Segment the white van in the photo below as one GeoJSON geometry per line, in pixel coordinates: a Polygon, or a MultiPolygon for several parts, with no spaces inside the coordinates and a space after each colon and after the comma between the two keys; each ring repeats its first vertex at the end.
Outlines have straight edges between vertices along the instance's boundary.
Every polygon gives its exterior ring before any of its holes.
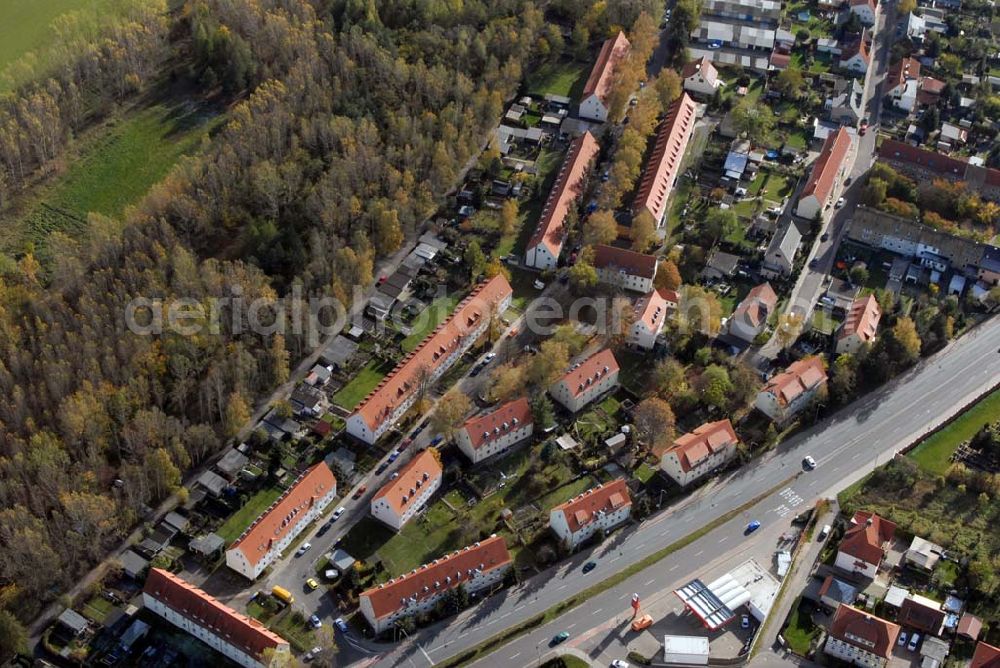
{"type": "Polygon", "coordinates": [[[831,525],[828,524],[823,526],[820,532],[819,537],[820,540],[825,540],[831,532],[831,525]]]}

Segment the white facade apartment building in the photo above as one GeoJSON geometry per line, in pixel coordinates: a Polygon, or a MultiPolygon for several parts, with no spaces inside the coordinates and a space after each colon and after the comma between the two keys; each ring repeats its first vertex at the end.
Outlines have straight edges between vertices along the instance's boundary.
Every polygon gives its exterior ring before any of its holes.
{"type": "Polygon", "coordinates": [[[682,488],[692,483],[733,459],[737,453],[738,438],[730,421],[727,419],[701,425],[693,431],[680,436],[661,454],[661,469],[682,488]]]}
{"type": "Polygon", "coordinates": [[[827,375],[821,359],[815,355],[792,363],[785,371],[774,376],[762,389],[758,394],[755,403],[755,407],[777,423],[781,424],[790,419],[809,404],[813,397],[826,385],[827,375]]]}
{"type": "Polygon", "coordinates": [[[721,86],[723,82],[718,77],[718,72],[710,58],[703,57],[687,63],[681,73],[684,90],[706,97],[712,97],[721,86]]]}
{"type": "Polygon", "coordinates": [[[512,290],[505,277],[498,275],[480,285],[458,305],[449,320],[439,326],[414,350],[370,393],[347,419],[346,432],[365,443],[373,444],[397,422],[415,402],[420,393],[420,387],[434,382],[464,354],[487,329],[493,317],[499,317],[510,305],[512,290]]]}
{"type": "Polygon", "coordinates": [[[630,49],[630,42],[620,30],[616,36],[605,41],[585,85],[578,111],[581,118],[596,121],[603,123],[607,120],[609,111],[609,95],[615,80],[615,71],[621,61],[627,57],[630,49]]]}
{"type": "Polygon", "coordinates": [[[402,575],[361,593],[359,600],[360,610],[377,635],[386,631],[403,618],[431,610],[446,592],[459,586],[464,586],[469,594],[481,592],[501,583],[513,564],[503,538],[494,534],[490,538],[434,560],[402,575]]]}
{"type": "Polygon", "coordinates": [[[616,386],[620,369],[616,359],[610,349],[604,349],[573,367],[549,389],[550,395],[568,410],[575,413],[616,386]]]}
{"type": "Polygon", "coordinates": [[[632,504],[629,491],[624,479],[618,479],[610,483],[593,488],[554,508],[550,512],[549,526],[553,533],[572,550],[595,534],[598,530],[609,531],[628,520],[630,516],[632,504]]]}
{"type": "Polygon", "coordinates": [[[397,531],[418,513],[441,487],[444,472],[435,453],[428,449],[419,453],[399,471],[399,476],[384,485],[371,500],[371,514],[377,519],[397,531]]]}
{"type": "Polygon", "coordinates": [[[877,6],[875,0],[850,0],[850,8],[851,12],[857,15],[862,24],[869,27],[874,26],[877,14],[877,6]]]}
{"type": "Polygon", "coordinates": [[[593,247],[594,251],[593,264],[600,282],[627,290],[643,293],[647,293],[652,290],[657,268],[657,261],[655,256],[607,245],[599,244],[593,247]]]}
{"type": "Polygon", "coordinates": [[[289,643],[259,623],[235,611],[201,590],[165,570],[153,568],[147,577],[142,596],[145,608],[202,642],[243,668],[269,668],[287,665],[291,657],[289,643]]]}
{"type": "Polygon", "coordinates": [[[670,312],[676,310],[679,298],[676,292],[664,289],[651,291],[643,297],[638,300],[635,309],[635,320],[628,335],[628,343],[635,347],[648,350],[653,348],[670,312]]]}
{"type": "Polygon", "coordinates": [[[533,419],[531,409],[527,398],[522,397],[506,403],[488,413],[469,418],[456,433],[455,442],[463,453],[475,464],[500,454],[531,436],[533,432],[533,419]]]}
{"type": "Polygon", "coordinates": [[[320,462],[299,477],[237,540],[226,552],[226,565],[250,580],[255,580],[295,539],[309,524],[321,516],[324,510],[337,497],[337,484],[333,473],[324,462],[320,462]]]}
{"type": "Polygon", "coordinates": [[[853,665],[865,668],[883,668],[887,663],[900,631],[899,626],[846,604],[837,607],[824,648],[825,653],[853,665]]]}
{"type": "Polygon", "coordinates": [[[840,543],[834,566],[848,573],[874,579],[884,557],[887,548],[894,535],[896,524],[871,513],[857,510],[840,543]]]}

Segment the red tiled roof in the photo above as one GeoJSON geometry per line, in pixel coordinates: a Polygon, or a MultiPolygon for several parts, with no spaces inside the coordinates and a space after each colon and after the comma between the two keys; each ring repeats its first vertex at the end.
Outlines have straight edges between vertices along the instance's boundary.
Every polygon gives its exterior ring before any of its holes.
{"type": "Polygon", "coordinates": [[[404,600],[413,598],[416,602],[460,585],[471,579],[472,571],[478,569],[485,572],[511,564],[511,558],[503,538],[495,535],[487,539],[437,559],[414,570],[361,593],[360,597],[369,599],[376,618],[383,618],[402,608],[404,600]]]}
{"type": "Polygon", "coordinates": [[[884,658],[888,658],[900,631],[898,625],[862,611],[851,606],[842,604],[838,607],[830,628],[830,635],[839,640],[884,658]]]}
{"type": "Polygon", "coordinates": [[[867,5],[874,13],[876,6],[875,0],[850,0],[850,5],[851,7],[863,5],[867,5]]]}
{"type": "Polygon", "coordinates": [[[860,54],[865,63],[870,64],[870,54],[868,45],[862,34],[862,37],[854,42],[844,46],[840,58],[840,62],[845,62],[853,58],[853,55],[860,54]]]}
{"type": "Polygon", "coordinates": [[[908,79],[919,79],[921,66],[919,61],[910,57],[901,59],[890,68],[886,78],[886,90],[889,91],[901,85],[908,79]]]}
{"type": "Polygon", "coordinates": [[[687,62],[684,66],[680,75],[682,79],[686,79],[700,72],[703,79],[710,84],[714,84],[718,77],[718,72],[711,60],[707,56],[702,58],[687,62]]]}
{"type": "Polygon", "coordinates": [[[838,340],[856,333],[863,342],[872,342],[875,338],[881,315],[881,310],[874,294],[854,300],[851,306],[839,335],[838,340]]]}
{"type": "Polygon", "coordinates": [[[959,621],[956,631],[957,634],[972,640],[976,640],[982,631],[982,621],[977,617],[967,612],[962,615],[959,621]]]}
{"type": "Polygon", "coordinates": [[[606,105],[607,96],[614,82],[614,71],[618,64],[629,52],[630,44],[624,33],[620,30],[616,36],[605,41],[586,83],[582,95],[584,100],[594,93],[606,105]]]}
{"type": "Polygon", "coordinates": [[[681,465],[682,470],[686,472],[696,467],[705,459],[714,454],[734,446],[738,443],[738,438],[729,419],[702,424],[696,429],[677,438],[664,454],[672,452],[676,454],[681,465]]]}
{"type": "Polygon", "coordinates": [[[158,568],[152,568],[147,575],[144,592],[195,624],[210,631],[228,643],[255,657],[261,657],[265,650],[288,644],[283,638],[264,627],[261,623],[230,608],[200,589],[169,572],[158,568]]]}
{"type": "Polygon", "coordinates": [[[791,55],[789,54],[773,51],[770,57],[770,64],[772,68],[784,70],[789,66],[791,61],[791,55]]]}
{"type": "Polygon", "coordinates": [[[561,511],[565,516],[571,532],[575,533],[591,522],[598,511],[609,513],[631,504],[630,494],[624,479],[620,478],[609,483],[595,487],[554,508],[553,511],[561,511]]]}
{"type": "Polygon", "coordinates": [[[669,300],[668,296],[677,294],[664,290],[652,290],[637,301],[635,309],[636,320],[643,323],[648,331],[657,330],[665,319],[669,303],[676,304],[676,298],[669,300]]]}
{"type": "Polygon", "coordinates": [[[770,313],[773,313],[777,305],[778,298],[768,281],[752,288],[735,310],[733,316],[736,317],[746,314],[746,320],[756,328],[766,321],[770,313]]]}
{"type": "Polygon", "coordinates": [[[272,544],[277,543],[297,526],[312,505],[336,487],[336,480],[333,473],[324,462],[320,462],[300,476],[289,489],[242,534],[230,548],[240,550],[251,565],[255,565],[268,553],[272,544]]]}
{"type": "Polygon", "coordinates": [[[825,202],[833,189],[837,175],[840,171],[851,145],[851,138],[845,127],[840,127],[837,132],[829,135],[824,143],[820,154],[813,166],[809,180],[802,192],[802,198],[813,194],[820,203],[825,202]]]}
{"type": "Polygon", "coordinates": [[[427,449],[420,452],[400,470],[397,478],[388,482],[376,493],[372,499],[373,504],[378,500],[383,499],[393,508],[398,515],[402,515],[406,508],[406,504],[413,501],[421,489],[431,485],[443,475],[443,471],[437,458],[431,450],[427,449]]]}
{"type": "Polygon", "coordinates": [[[817,356],[811,356],[797,361],[788,366],[785,371],[774,376],[762,390],[775,395],[779,404],[787,405],[799,395],[826,381],[827,375],[821,359],[817,356]]]}
{"type": "Polygon", "coordinates": [[[1000,668],[1000,648],[988,644],[981,641],[977,643],[973,657],[968,668],[1000,668]]]}
{"type": "Polygon", "coordinates": [[[533,422],[532,412],[527,398],[522,397],[506,403],[488,413],[470,418],[463,424],[462,429],[468,433],[473,449],[477,449],[491,440],[523,427],[533,422]]]}
{"type": "Polygon", "coordinates": [[[558,257],[562,247],[564,222],[572,204],[583,194],[584,178],[592,162],[599,151],[599,145],[589,130],[573,141],[545,204],[537,227],[527,247],[530,249],[544,243],[553,257],[558,257]]]}
{"type": "Polygon", "coordinates": [[[920,81],[920,90],[932,95],[939,95],[945,88],[945,82],[931,77],[923,77],[920,81]]]}
{"type": "Polygon", "coordinates": [[[901,626],[914,628],[923,632],[934,634],[938,634],[942,627],[946,614],[937,602],[937,607],[932,607],[912,598],[908,597],[902,603],[897,619],[901,626]]]}
{"type": "Polygon", "coordinates": [[[355,410],[373,431],[401,404],[414,392],[418,390],[421,376],[441,365],[450,354],[461,345],[463,338],[478,327],[484,319],[491,317],[491,309],[512,293],[511,286],[503,276],[499,275],[480,285],[458,305],[450,318],[425,338],[422,343],[397,365],[363,401],[355,410]]]}
{"type": "Polygon", "coordinates": [[[594,252],[593,265],[595,269],[603,269],[608,268],[624,270],[630,275],[651,279],[655,276],[657,261],[655,256],[607,245],[599,244],[594,246],[594,252]]]}
{"type": "Polygon", "coordinates": [[[846,531],[839,547],[839,551],[871,564],[876,564],[880,563],[884,555],[882,546],[893,538],[896,526],[895,524],[876,515],[863,511],[857,511],[852,519],[852,524],[846,531]]]}
{"type": "Polygon", "coordinates": [[[912,146],[904,142],[888,139],[883,141],[878,150],[878,157],[891,161],[910,164],[923,170],[956,178],[964,178],[967,165],[965,159],[952,157],[928,150],[912,146]]]}
{"type": "Polygon", "coordinates": [[[682,93],[681,97],[672,104],[659,128],[653,150],[643,172],[637,193],[634,199],[633,211],[638,213],[643,207],[652,215],[654,222],[658,222],[664,214],[672,186],[678,173],[695,124],[696,106],[694,102],[686,93],[682,93]]]}
{"type": "Polygon", "coordinates": [[[608,374],[616,373],[619,369],[617,361],[610,349],[603,349],[587,359],[576,368],[569,371],[558,382],[565,382],[573,396],[577,396],[586,390],[598,380],[608,374]]]}

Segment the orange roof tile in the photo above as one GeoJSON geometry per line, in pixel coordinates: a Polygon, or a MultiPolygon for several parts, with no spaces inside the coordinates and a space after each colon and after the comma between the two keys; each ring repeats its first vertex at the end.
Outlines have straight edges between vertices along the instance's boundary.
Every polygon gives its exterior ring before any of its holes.
{"type": "Polygon", "coordinates": [[[228,643],[255,657],[261,657],[265,650],[288,644],[286,640],[264,627],[261,623],[230,608],[200,589],[169,572],[158,568],[152,568],[147,576],[143,591],[193,623],[208,630],[228,643]]]}
{"type": "Polygon", "coordinates": [[[537,227],[527,247],[530,249],[544,243],[553,257],[558,257],[563,243],[563,232],[565,218],[574,202],[583,194],[586,174],[600,147],[592,134],[588,131],[573,141],[555,182],[546,201],[537,227]]]}
{"type": "Polygon", "coordinates": [[[636,320],[643,323],[648,331],[658,330],[665,320],[669,304],[676,304],[676,301],[669,301],[665,295],[669,295],[673,291],[652,290],[637,301],[635,309],[636,320]]]}
{"type": "Polygon", "coordinates": [[[614,70],[627,55],[630,49],[630,43],[623,32],[619,31],[615,37],[607,39],[604,43],[583,90],[582,98],[585,99],[595,93],[603,104],[607,104],[607,96],[614,82],[614,70]]]}
{"type": "Polygon", "coordinates": [[[901,59],[890,68],[886,78],[886,90],[891,90],[903,84],[907,79],[919,79],[921,66],[919,61],[910,57],[901,59]]]}
{"type": "Polygon", "coordinates": [[[852,519],[852,523],[846,531],[838,549],[842,552],[871,564],[879,564],[883,557],[883,545],[893,538],[896,526],[893,522],[884,519],[874,514],[863,511],[857,511],[852,519]]]}
{"type": "Polygon", "coordinates": [[[883,141],[878,150],[879,157],[891,161],[906,163],[927,171],[951,177],[964,178],[966,172],[967,164],[964,159],[949,156],[912,146],[904,142],[888,139],[883,141]]]}
{"type": "Polygon", "coordinates": [[[608,268],[624,270],[630,275],[651,279],[655,276],[657,265],[656,256],[640,253],[626,249],[602,244],[593,246],[594,251],[593,266],[596,270],[608,268]]]}
{"type": "Polygon", "coordinates": [[[532,412],[527,398],[521,397],[502,405],[490,412],[470,418],[463,424],[462,429],[468,433],[473,449],[478,449],[491,440],[498,438],[533,422],[532,412]]]}
{"type": "Polygon", "coordinates": [[[309,508],[317,501],[328,494],[336,485],[335,476],[324,462],[320,462],[304,473],[242,534],[230,548],[240,550],[251,565],[257,564],[268,552],[273,544],[278,542],[301,522],[309,508]]]}
{"type": "Polygon", "coordinates": [[[711,455],[726,449],[738,443],[738,438],[729,419],[702,424],[696,429],[677,438],[672,445],[667,448],[663,454],[673,452],[677,456],[682,468],[685,472],[697,467],[700,462],[711,455]]]}
{"type": "Polygon", "coordinates": [[[766,321],[770,313],[773,313],[777,305],[778,298],[768,281],[752,288],[734,311],[733,318],[745,315],[745,320],[755,327],[766,321]]]}
{"type": "Polygon", "coordinates": [[[590,522],[598,511],[611,512],[627,505],[631,505],[630,493],[624,479],[619,478],[605,485],[600,485],[585,492],[554,508],[553,511],[560,511],[564,513],[571,532],[575,533],[590,522]]]}
{"type": "Polygon", "coordinates": [[[559,382],[565,382],[573,396],[577,396],[606,375],[617,372],[620,368],[614,355],[610,349],[603,349],[582,362],[576,369],[572,369],[561,378],[559,382]]]}
{"type": "Polygon", "coordinates": [[[707,56],[702,58],[687,62],[683,68],[680,75],[682,79],[686,79],[701,71],[702,78],[707,82],[714,84],[718,77],[718,72],[711,60],[707,56]]]}
{"type": "Polygon", "coordinates": [[[401,516],[406,509],[406,504],[412,502],[422,489],[432,484],[443,475],[443,470],[434,453],[428,449],[417,454],[404,467],[399,470],[399,476],[385,484],[372,498],[372,504],[377,500],[383,499],[401,516]]]}
{"type": "Polygon", "coordinates": [[[837,175],[841,170],[851,144],[851,138],[845,127],[840,127],[836,132],[829,135],[824,143],[820,154],[813,166],[809,180],[802,192],[802,198],[813,194],[821,204],[826,201],[833,189],[837,175]]]}
{"type": "Polygon", "coordinates": [[[851,606],[842,604],[838,607],[830,629],[830,635],[841,641],[877,655],[884,658],[888,658],[901,628],[898,625],[862,611],[851,606]]]}
{"type": "Polygon", "coordinates": [[[633,212],[638,213],[644,207],[653,217],[654,221],[659,221],[665,212],[671,189],[681,166],[684,155],[696,121],[696,104],[686,93],[682,93],[681,97],[672,104],[664,120],[660,125],[653,150],[646,164],[633,205],[633,212]]]}
{"type": "Polygon", "coordinates": [[[762,390],[773,394],[781,405],[787,405],[799,395],[826,381],[827,375],[821,359],[817,356],[811,356],[797,361],[788,366],[785,371],[774,376],[762,390]]]}
{"type": "Polygon", "coordinates": [[[400,362],[362,402],[355,410],[373,431],[419,388],[421,376],[442,364],[454,350],[460,347],[463,339],[491,315],[491,309],[512,293],[511,287],[505,277],[499,275],[479,285],[458,305],[450,318],[440,325],[400,362]]]}
{"type": "Polygon", "coordinates": [[[414,570],[361,593],[360,597],[369,599],[376,617],[380,619],[401,609],[407,600],[418,602],[464,583],[470,579],[474,570],[478,569],[485,572],[511,564],[511,558],[502,537],[494,536],[437,559],[414,570]]]}
{"type": "Polygon", "coordinates": [[[875,338],[882,311],[874,295],[869,295],[862,298],[856,299],[851,306],[838,338],[842,339],[856,333],[862,342],[872,342],[875,338]]]}

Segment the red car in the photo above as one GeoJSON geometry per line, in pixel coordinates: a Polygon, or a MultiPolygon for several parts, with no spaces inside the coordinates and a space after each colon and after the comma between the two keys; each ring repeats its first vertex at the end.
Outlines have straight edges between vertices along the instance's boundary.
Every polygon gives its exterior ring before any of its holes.
{"type": "Polygon", "coordinates": [[[357,489],[352,498],[356,500],[360,498],[367,490],[366,486],[363,485],[357,489]]]}
{"type": "Polygon", "coordinates": [[[386,282],[388,277],[385,275],[381,275],[378,280],[378,284],[381,285],[385,283],[386,282]]]}
{"type": "Polygon", "coordinates": [[[413,439],[411,438],[405,438],[400,444],[398,448],[399,451],[405,450],[410,444],[412,444],[413,439]]]}

